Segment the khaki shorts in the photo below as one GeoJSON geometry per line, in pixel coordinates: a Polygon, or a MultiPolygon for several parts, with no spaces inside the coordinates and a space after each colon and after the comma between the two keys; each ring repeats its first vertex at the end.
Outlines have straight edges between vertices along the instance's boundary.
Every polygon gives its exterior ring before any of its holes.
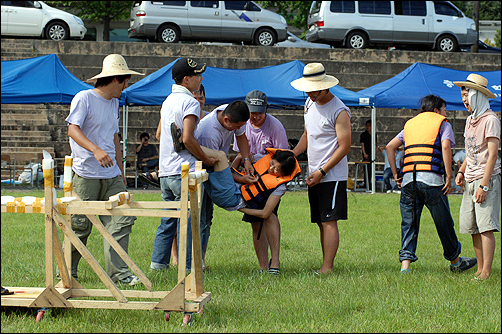
{"type": "Polygon", "coordinates": [[[499,219],[500,215],[501,195],[501,174],[491,176],[488,187],[489,187],[486,199],[483,203],[474,203],[473,198],[475,192],[479,187],[482,179],[478,179],[464,184],[464,192],[460,210],[459,221],[459,232],[465,234],[476,234],[490,231],[499,232],[500,228],[499,219]]]}

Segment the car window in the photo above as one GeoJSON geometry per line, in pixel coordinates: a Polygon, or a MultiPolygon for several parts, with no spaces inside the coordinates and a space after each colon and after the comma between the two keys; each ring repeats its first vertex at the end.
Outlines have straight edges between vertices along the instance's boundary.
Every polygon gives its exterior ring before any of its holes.
{"type": "Polygon", "coordinates": [[[462,17],[458,10],[453,7],[449,4],[445,2],[441,2],[435,1],[437,2],[434,2],[435,13],[440,15],[451,16],[455,16],[462,17]]]}
{"type": "Polygon", "coordinates": [[[34,8],[34,6],[33,1],[1,1],[1,5],[6,5],[16,7],[23,7],[34,8]]]}
{"type": "Polygon", "coordinates": [[[319,13],[321,7],[322,1],[313,1],[311,8],[309,13],[312,14],[319,13]]]}
{"type": "MultiPolygon", "coordinates": [[[[187,1],[151,1],[151,4],[156,5],[161,5],[178,6],[185,6],[186,2],[187,1]]],[[[141,4],[140,0],[139,2],[138,0],[139,4],[141,4]]]]}
{"type": "Polygon", "coordinates": [[[424,1],[394,1],[395,7],[395,14],[398,15],[421,16],[426,16],[426,2],[424,1]]]}
{"type": "Polygon", "coordinates": [[[196,7],[211,8],[218,8],[219,6],[219,1],[190,1],[192,7],[196,7]]]}
{"type": "Polygon", "coordinates": [[[390,1],[358,1],[359,7],[359,13],[366,14],[389,14],[389,16],[391,12],[390,7],[390,1]]]}
{"type": "Polygon", "coordinates": [[[332,12],[339,13],[355,13],[355,1],[331,1],[330,7],[330,11],[332,12]]]}

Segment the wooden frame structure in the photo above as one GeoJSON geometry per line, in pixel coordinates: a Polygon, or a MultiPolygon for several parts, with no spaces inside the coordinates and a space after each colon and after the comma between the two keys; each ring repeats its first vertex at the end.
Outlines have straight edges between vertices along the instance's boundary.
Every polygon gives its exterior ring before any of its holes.
{"type": "Polygon", "coordinates": [[[54,185],[54,162],[48,153],[43,162],[45,198],[2,198],[1,212],[34,213],[45,213],[45,261],[46,281],[45,288],[19,287],[4,287],[15,294],[1,296],[1,306],[36,307],[41,309],[36,317],[39,322],[46,308],[84,308],[162,310],[165,312],[165,320],[169,320],[169,311],[178,311],[185,312],[183,324],[191,324],[194,312],[199,312],[211,298],[211,292],[204,292],[199,224],[200,217],[201,185],[208,177],[200,161],[196,161],[196,171],[189,174],[189,163],[182,164],[181,183],[181,200],[177,202],[135,202],[132,194],[125,192],[110,197],[108,201],[81,201],[73,190],[71,180],[72,157],[65,157],[64,183],[65,197],[57,200],[54,185]],[[152,283],[106,229],[96,215],[171,217],[180,219],[178,279],[174,288],[169,291],[152,291],[152,283]],[[130,290],[120,290],[103,269],[86,247],[71,229],[71,214],[85,214],[93,225],[141,281],[148,291],[130,290]],[[85,289],[71,275],[71,243],[76,248],[108,289],[85,289]],[[189,215],[191,216],[192,238],[192,263],[190,275],[186,275],[186,246],[189,215]],[[56,226],[62,230],[65,239],[63,252],[56,226]],[[61,280],[55,285],[55,261],[58,267],[61,280]],[[92,297],[112,297],[116,300],[92,300],[92,297]],[[129,301],[128,298],[154,299],[156,301],[129,301]],[[87,299],[77,299],[80,297],[91,297],[87,299]]]}

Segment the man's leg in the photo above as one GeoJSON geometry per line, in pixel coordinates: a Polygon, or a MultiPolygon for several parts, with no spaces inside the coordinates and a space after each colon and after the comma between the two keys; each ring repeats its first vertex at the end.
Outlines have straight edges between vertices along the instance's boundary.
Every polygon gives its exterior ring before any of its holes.
{"type": "Polygon", "coordinates": [[[325,273],[332,272],[334,267],[333,263],[339,246],[339,233],[337,223],[337,221],[330,221],[328,222],[323,222],[318,224],[320,228],[321,243],[323,256],[323,263],[319,271],[321,273],[325,273]]]}

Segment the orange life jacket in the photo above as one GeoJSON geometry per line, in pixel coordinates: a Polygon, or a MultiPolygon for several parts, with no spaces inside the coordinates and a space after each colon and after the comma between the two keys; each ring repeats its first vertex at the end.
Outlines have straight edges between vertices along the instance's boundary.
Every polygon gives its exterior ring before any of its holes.
{"type": "MultiPolygon", "coordinates": [[[[301,169],[297,161],[293,173],[287,176],[276,176],[267,173],[270,167],[270,162],[273,156],[279,149],[269,148],[265,149],[269,153],[253,164],[258,180],[256,183],[248,184],[243,184],[241,187],[241,193],[247,205],[252,208],[263,208],[270,194],[281,184],[291,181],[295,176],[301,172],[301,169]]],[[[232,171],[243,175],[245,174],[234,170],[232,171]]]]}
{"type": "Polygon", "coordinates": [[[404,161],[402,169],[402,173],[411,172],[415,169],[417,171],[428,171],[440,174],[445,174],[442,152],[441,139],[439,132],[442,122],[446,121],[446,117],[434,112],[423,112],[407,121],[404,127],[404,138],[405,142],[404,155],[404,161]]]}

